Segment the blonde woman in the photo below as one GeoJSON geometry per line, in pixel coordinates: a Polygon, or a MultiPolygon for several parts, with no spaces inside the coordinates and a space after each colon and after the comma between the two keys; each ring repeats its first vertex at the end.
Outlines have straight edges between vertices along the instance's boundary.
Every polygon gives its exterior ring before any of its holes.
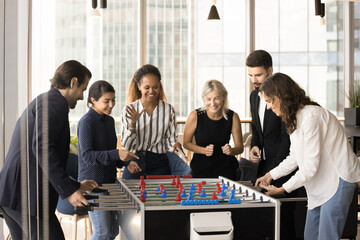
{"type": "Polygon", "coordinates": [[[238,114],[228,108],[227,91],[221,82],[215,80],[211,80],[206,82],[203,88],[202,95],[204,106],[191,112],[187,120],[184,131],[184,147],[194,153],[191,163],[192,175],[197,178],[212,178],[222,176],[235,180],[236,176],[236,170],[239,166],[235,156],[243,152],[243,145],[240,119],[238,114]],[[231,134],[235,143],[233,147],[229,145],[231,134]],[[195,137],[195,143],[192,142],[193,137],[195,137]]]}

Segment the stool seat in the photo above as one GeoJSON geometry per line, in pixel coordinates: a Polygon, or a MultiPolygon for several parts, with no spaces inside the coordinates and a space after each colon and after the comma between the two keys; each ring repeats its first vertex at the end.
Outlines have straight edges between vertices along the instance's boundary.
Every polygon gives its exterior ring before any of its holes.
{"type": "MultiPolygon", "coordinates": [[[[73,239],[76,240],[77,238],[77,225],[78,221],[84,219],[85,231],[85,239],[88,239],[88,233],[92,236],[92,227],[89,215],[88,214],[80,215],[74,213],[74,208],[67,199],[63,199],[59,197],[57,206],[56,211],[60,224],[63,218],[68,218],[72,223],[74,227],[73,228],[73,239]]],[[[68,159],[66,166],[66,171],[73,179],[77,179],[78,175],[78,157],[76,154],[70,153],[69,152],[68,159]]]]}
{"type": "Polygon", "coordinates": [[[80,220],[84,219],[84,223],[85,227],[84,231],[86,240],[90,238],[87,237],[90,236],[91,238],[92,232],[92,226],[89,215],[88,214],[84,215],[80,215],[74,214],[73,215],[60,213],[61,212],[56,211],[56,214],[59,220],[60,224],[64,218],[68,218],[72,223],[73,227],[74,225],[73,232],[73,239],[76,240],[77,238],[77,224],[80,220]]]}

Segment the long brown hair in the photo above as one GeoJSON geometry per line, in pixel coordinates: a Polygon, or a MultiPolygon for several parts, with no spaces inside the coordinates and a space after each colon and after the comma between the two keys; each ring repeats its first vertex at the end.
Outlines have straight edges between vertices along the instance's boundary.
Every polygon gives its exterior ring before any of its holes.
{"type": "Polygon", "coordinates": [[[138,87],[138,84],[141,84],[142,79],[145,75],[150,74],[156,76],[159,82],[160,88],[160,92],[157,100],[161,100],[165,102],[167,101],[164,90],[161,80],[161,76],[160,72],[158,68],[150,64],[145,64],[147,65],[144,65],[135,72],[132,78],[128,88],[128,91],[126,99],[126,104],[132,103],[133,102],[141,98],[141,93],[138,87]]]}
{"type": "Polygon", "coordinates": [[[274,97],[278,98],[280,102],[281,119],[283,120],[286,126],[288,134],[292,133],[296,130],[297,126],[297,122],[296,115],[297,111],[301,109],[307,105],[315,105],[320,106],[319,104],[313,101],[308,97],[303,89],[292,79],[288,75],[281,73],[276,73],[268,78],[261,84],[260,91],[267,97],[274,102],[274,97]]]}

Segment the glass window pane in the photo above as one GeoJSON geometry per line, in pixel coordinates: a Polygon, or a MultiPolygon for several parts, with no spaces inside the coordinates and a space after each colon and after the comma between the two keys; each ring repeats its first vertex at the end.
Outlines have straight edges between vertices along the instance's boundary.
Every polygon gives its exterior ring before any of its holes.
{"type": "Polygon", "coordinates": [[[355,4],[354,2],[354,79],[360,81],[360,2],[356,2],[355,4]]]}
{"type": "MultiPolygon", "coordinates": [[[[307,50],[307,41],[303,40],[308,38],[308,31],[307,20],[308,16],[307,1],[289,0],[280,0],[280,10],[279,19],[280,25],[279,29],[280,39],[280,50],[283,52],[298,52],[307,50]]],[[[310,2],[313,4],[314,0],[310,2]]]]}
{"type": "Polygon", "coordinates": [[[174,0],[170,1],[162,0],[148,0],[146,5],[147,21],[146,26],[148,31],[147,54],[149,63],[158,67],[162,75],[162,82],[164,86],[168,102],[175,107],[177,116],[186,117],[188,114],[188,104],[190,99],[188,94],[189,86],[188,81],[189,77],[188,74],[189,70],[188,51],[189,21],[189,10],[188,1],[184,0],[174,0]]]}
{"type": "Polygon", "coordinates": [[[279,37],[280,39],[279,32],[279,0],[255,0],[255,43],[256,49],[263,49],[269,52],[275,52],[279,51],[279,37]]]}
{"type": "MultiPolygon", "coordinates": [[[[32,98],[36,97],[40,93],[48,90],[50,85],[48,79],[54,74],[56,67],[65,61],[72,59],[78,60],[89,68],[93,75],[89,85],[94,81],[102,79],[108,81],[114,86],[116,93],[117,107],[114,108],[112,115],[118,120],[125,98],[128,85],[137,66],[137,41],[138,23],[137,18],[138,6],[135,0],[113,0],[108,2],[106,9],[98,9],[102,17],[94,17],[89,14],[92,9],[90,0],[51,0],[45,1],[33,0],[32,45],[32,98]]],[[[86,90],[83,101],[79,101],[75,109],[70,111],[70,120],[77,121],[87,112],[86,102],[87,94],[86,90]]],[[[72,133],[76,133],[76,128],[72,128],[72,133]]]]}
{"type": "Polygon", "coordinates": [[[322,105],[340,116],[343,114],[343,109],[344,95],[340,93],[343,83],[343,68],[344,64],[343,39],[343,25],[338,23],[343,23],[342,14],[343,2],[328,2],[326,5],[326,25],[320,25],[320,16],[315,16],[314,1],[310,0],[305,1],[287,0],[280,0],[276,1],[257,0],[255,5],[256,17],[256,49],[265,49],[273,56],[274,72],[280,71],[287,74],[300,84],[308,94],[322,105]],[[269,27],[273,30],[269,33],[269,27]],[[278,18],[280,23],[275,22],[278,18]],[[270,17],[271,13],[276,15],[270,17]],[[268,41],[273,41],[270,45],[268,41]],[[275,48],[272,44],[277,44],[275,48]]]}
{"type": "Polygon", "coordinates": [[[248,101],[245,92],[245,83],[248,79],[245,75],[245,42],[246,36],[245,19],[246,15],[245,10],[245,1],[231,0],[217,2],[216,6],[220,16],[221,21],[208,21],[207,18],[212,3],[207,0],[196,1],[196,20],[195,24],[196,28],[195,35],[196,43],[194,47],[195,59],[194,71],[196,71],[194,83],[195,87],[195,98],[196,100],[194,108],[202,106],[201,91],[204,83],[208,80],[215,79],[223,82],[229,93],[229,99],[230,107],[242,117],[246,116],[245,105],[248,101]]]}

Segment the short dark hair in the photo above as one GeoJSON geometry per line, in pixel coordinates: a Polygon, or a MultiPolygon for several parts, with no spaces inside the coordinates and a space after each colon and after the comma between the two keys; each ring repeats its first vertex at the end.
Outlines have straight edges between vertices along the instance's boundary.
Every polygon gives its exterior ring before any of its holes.
{"type": "Polygon", "coordinates": [[[104,80],[99,80],[95,82],[94,82],[89,89],[87,101],[87,105],[88,107],[92,105],[91,97],[92,98],[93,98],[97,101],[106,93],[112,92],[110,93],[115,93],[115,91],[112,85],[108,82],[104,80]]]}
{"type": "Polygon", "coordinates": [[[249,54],[249,55],[246,60],[246,66],[249,67],[264,67],[266,70],[273,65],[271,56],[267,51],[263,50],[256,50],[249,54]]]}
{"type": "Polygon", "coordinates": [[[51,84],[51,88],[64,89],[68,88],[70,87],[70,83],[72,78],[75,77],[78,79],[78,86],[79,86],[85,82],[85,78],[86,76],[90,79],[92,76],[90,70],[79,62],[75,60],[69,60],[60,65],[55,72],[55,73],[52,79],[50,80],[51,84]]]}

